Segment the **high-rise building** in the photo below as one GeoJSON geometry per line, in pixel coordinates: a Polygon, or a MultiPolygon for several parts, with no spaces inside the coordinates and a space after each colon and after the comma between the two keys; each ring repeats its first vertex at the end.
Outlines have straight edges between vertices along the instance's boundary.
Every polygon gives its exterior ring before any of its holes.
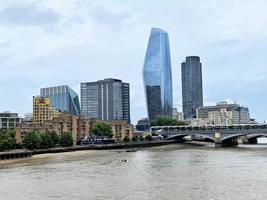
{"type": "Polygon", "coordinates": [[[17,113],[3,112],[5,113],[0,113],[0,129],[15,129],[17,125],[21,123],[21,119],[18,115],[18,113],[17,113]]]}
{"type": "Polygon", "coordinates": [[[181,64],[182,82],[182,91],[183,109],[184,117],[185,119],[194,118],[196,117],[196,109],[201,106],[203,106],[203,98],[202,77],[202,65],[200,61],[200,57],[196,56],[188,56],[190,57],[186,57],[186,61],[185,61],[181,64]]]}
{"type": "Polygon", "coordinates": [[[50,105],[50,100],[48,97],[44,97],[36,96],[37,97],[33,97],[33,123],[42,123],[48,120],[52,120],[53,118],[58,116],[60,113],[61,112],[50,105]]]}
{"type": "Polygon", "coordinates": [[[130,91],[129,84],[121,81],[122,80],[107,78],[109,79],[100,80],[96,82],[91,82],[81,83],[81,114],[86,117],[91,118],[95,118],[103,120],[126,120],[130,123],[130,91]]]}
{"type": "Polygon", "coordinates": [[[149,120],[154,119],[157,115],[172,116],[173,97],[172,94],[172,81],[171,62],[170,55],[169,40],[168,33],[158,28],[152,28],[150,35],[147,49],[144,64],[143,70],[143,74],[145,93],[147,105],[148,116],[149,120]]]}
{"type": "Polygon", "coordinates": [[[51,107],[52,106],[62,112],[67,112],[71,114],[78,115],[80,114],[80,107],[79,98],[77,94],[71,88],[66,85],[62,86],[58,86],[54,87],[42,88],[40,89],[40,93],[41,97],[48,97],[50,100],[51,107]]]}

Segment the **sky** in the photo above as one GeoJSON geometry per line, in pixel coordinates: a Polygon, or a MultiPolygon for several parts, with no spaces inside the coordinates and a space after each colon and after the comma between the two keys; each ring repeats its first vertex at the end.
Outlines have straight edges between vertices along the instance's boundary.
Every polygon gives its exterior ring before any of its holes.
{"type": "Polygon", "coordinates": [[[22,117],[24,113],[32,112],[32,96],[38,95],[41,87],[61,85],[67,84],[79,94],[81,82],[89,82],[107,78],[117,78],[130,83],[131,93],[131,117],[133,124],[139,119],[147,116],[143,84],[142,71],[146,49],[151,28],[156,27],[166,30],[169,34],[172,64],[174,106],[181,110],[181,64],[187,56],[196,55],[201,57],[203,75],[204,105],[212,105],[225,100],[249,107],[251,116],[260,122],[266,121],[267,101],[267,95],[265,91],[267,87],[267,0],[167,0],[144,0],[140,1],[124,0],[0,0],[0,111],[18,112],[22,117]]]}

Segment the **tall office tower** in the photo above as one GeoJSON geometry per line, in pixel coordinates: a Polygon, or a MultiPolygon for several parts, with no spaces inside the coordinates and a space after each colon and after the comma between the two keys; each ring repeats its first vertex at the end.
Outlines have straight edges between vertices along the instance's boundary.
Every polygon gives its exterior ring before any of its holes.
{"type": "Polygon", "coordinates": [[[52,106],[50,104],[50,100],[48,97],[44,97],[36,96],[37,97],[33,97],[33,123],[42,123],[49,120],[53,120],[53,118],[58,116],[60,115],[60,111],[56,109],[52,106]]]}
{"type": "Polygon", "coordinates": [[[143,72],[143,76],[147,108],[149,121],[153,120],[156,116],[161,115],[168,116],[172,116],[173,99],[172,92],[172,79],[171,64],[169,44],[169,40],[168,33],[158,28],[152,28],[150,35],[144,63],[143,72]]]}
{"type": "Polygon", "coordinates": [[[200,61],[200,57],[196,56],[189,56],[191,57],[186,57],[186,61],[181,64],[182,82],[182,89],[183,109],[184,117],[185,119],[194,118],[196,117],[196,109],[201,106],[203,106],[203,98],[202,77],[202,65],[200,61]]]}
{"type": "Polygon", "coordinates": [[[54,87],[42,88],[40,89],[40,93],[41,97],[48,97],[50,100],[50,104],[55,108],[61,111],[62,112],[67,112],[74,115],[80,115],[80,107],[79,98],[77,94],[71,88],[66,85],[62,86],[58,86],[54,87]]]}
{"type": "Polygon", "coordinates": [[[120,80],[114,79],[109,78],[109,79],[100,80],[96,82],[81,83],[81,114],[86,117],[91,118],[97,118],[103,120],[126,120],[130,123],[130,89],[128,83],[124,83],[120,80]]]}

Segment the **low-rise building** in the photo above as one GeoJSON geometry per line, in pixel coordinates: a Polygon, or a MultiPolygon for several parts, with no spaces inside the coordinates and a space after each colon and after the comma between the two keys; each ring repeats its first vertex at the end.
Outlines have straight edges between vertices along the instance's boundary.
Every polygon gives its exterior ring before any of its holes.
{"type": "Polygon", "coordinates": [[[136,126],[136,130],[139,131],[148,131],[150,128],[150,126],[148,118],[143,118],[139,120],[138,121],[136,126]]]}
{"type": "Polygon", "coordinates": [[[248,108],[235,103],[233,104],[229,104],[226,102],[221,102],[214,106],[207,106],[199,107],[197,110],[197,118],[200,119],[204,119],[211,122],[213,126],[214,125],[224,125],[243,124],[251,124],[249,110],[248,108]]]}
{"type": "Polygon", "coordinates": [[[0,129],[14,129],[18,126],[17,125],[21,123],[21,119],[18,115],[18,113],[2,112],[4,113],[0,113],[0,129]]]}
{"type": "MultiPolygon", "coordinates": [[[[47,120],[41,123],[25,122],[21,123],[16,129],[16,139],[17,143],[21,143],[24,137],[29,131],[36,130],[42,132],[51,131],[55,131],[59,135],[65,132],[71,132],[73,138],[74,144],[86,137],[90,137],[92,134],[92,130],[91,132],[93,126],[96,122],[101,121],[94,118],[85,118],[80,116],[72,115],[68,113],[62,113],[51,120],[47,120]]],[[[114,120],[110,121],[105,121],[112,126],[113,135],[115,140],[122,140],[126,136],[132,139],[133,126],[125,120],[114,120]]]]}
{"type": "Polygon", "coordinates": [[[179,112],[177,108],[173,108],[173,110],[172,117],[177,120],[182,121],[184,120],[184,116],[183,112],[179,112]]]}

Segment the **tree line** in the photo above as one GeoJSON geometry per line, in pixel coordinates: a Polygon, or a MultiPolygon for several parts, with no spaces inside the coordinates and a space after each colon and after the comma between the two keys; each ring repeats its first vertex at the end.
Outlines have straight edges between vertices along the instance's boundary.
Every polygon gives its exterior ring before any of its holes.
{"type": "Polygon", "coordinates": [[[21,144],[17,144],[16,142],[15,135],[15,130],[0,130],[0,151],[5,151],[14,149],[19,148],[24,148],[32,150],[35,149],[40,149],[53,148],[57,146],[61,146],[65,147],[73,145],[73,141],[72,134],[69,132],[62,133],[60,136],[55,132],[54,131],[50,132],[49,131],[42,133],[36,130],[33,130],[27,133],[24,137],[21,144]]]}
{"type": "Polygon", "coordinates": [[[158,116],[150,122],[150,126],[152,127],[153,126],[180,126],[189,125],[189,122],[185,121],[183,121],[171,118],[171,117],[162,116],[158,116]]]}

